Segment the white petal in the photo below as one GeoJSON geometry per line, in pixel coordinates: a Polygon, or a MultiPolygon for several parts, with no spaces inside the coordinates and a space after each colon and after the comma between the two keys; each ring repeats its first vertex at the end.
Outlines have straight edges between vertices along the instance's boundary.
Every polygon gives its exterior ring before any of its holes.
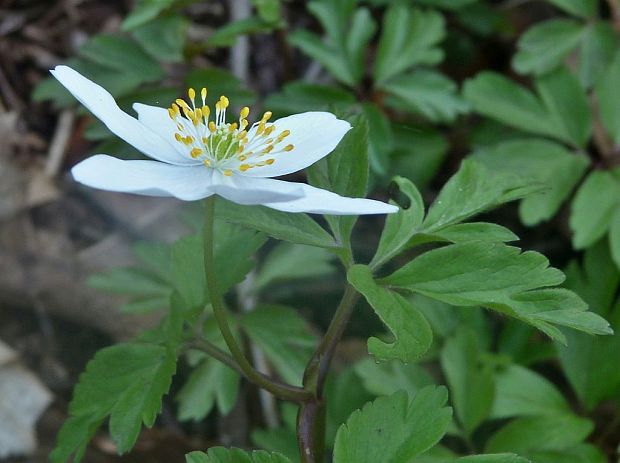
{"type": "Polygon", "coordinates": [[[194,159],[182,157],[170,143],[162,138],[158,133],[149,129],[137,120],[121,110],[116,103],[114,99],[105,89],[81,75],[76,71],[66,66],[58,66],[50,72],[64,86],[88,109],[108,127],[113,133],[145,154],[155,159],[172,164],[185,165],[195,164],[194,159]]]}
{"type": "Polygon", "coordinates": [[[288,201],[295,200],[304,196],[302,184],[263,178],[251,178],[242,176],[235,173],[230,176],[226,176],[217,170],[213,170],[213,180],[212,188],[215,193],[231,201],[245,205],[257,205],[269,203],[277,204],[282,201],[288,201]]]}
{"type": "Polygon", "coordinates": [[[71,172],[76,181],[91,187],[111,191],[131,193],[154,196],[171,196],[188,201],[202,199],[215,193],[212,187],[212,176],[213,170],[202,166],[177,166],[154,161],[140,160],[125,161],[106,155],[95,155],[74,166],[71,172]]]}
{"type": "MultiPolygon", "coordinates": [[[[344,197],[331,192],[304,184],[296,184],[301,186],[304,192],[305,197],[287,202],[267,203],[263,205],[282,211],[289,212],[303,212],[320,214],[339,215],[357,215],[394,213],[399,210],[397,206],[374,200],[359,198],[344,197]]],[[[271,180],[275,182],[283,182],[278,180],[271,180]]]]}
{"type": "MultiPolygon", "coordinates": [[[[352,128],[348,122],[338,119],[332,114],[328,112],[307,112],[279,119],[274,122],[276,128],[272,134],[274,138],[284,130],[290,130],[290,135],[283,140],[274,150],[281,149],[291,143],[294,147],[292,151],[268,155],[276,161],[272,164],[247,170],[243,175],[253,177],[272,177],[284,175],[301,170],[321,159],[334,150],[343,137],[352,128]]],[[[251,138],[253,130],[247,134],[251,138]]]]}

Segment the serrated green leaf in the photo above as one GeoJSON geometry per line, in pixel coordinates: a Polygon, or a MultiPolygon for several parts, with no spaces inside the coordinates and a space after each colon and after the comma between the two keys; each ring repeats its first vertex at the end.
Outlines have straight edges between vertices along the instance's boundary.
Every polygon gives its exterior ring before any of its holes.
{"type": "Polygon", "coordinates": [[[536,451],[551,450],[562,450],[581,443],[592,431],[593,425],[589,420],[569,414],[556,414],[554,415],[540,416],[520,418],[510,422],[494,434],[487,443],[485,451],[490,453],[513,452],[523,455],[530,455],[536,451]]]}
{"type": "Polygon", "coordinates": [[[562,395],[552,383],[541,375],[533,371],[518,365],[511,365],[495,374],[495,398],[490,416],[494,418],[504,418],[518,416],[545,415],[570,412],[570,407],[562,395]]]}
{"type": "Polygon", "coordinates": [[[350,68],[356,82],[360,81],[364,75],[365,69],[365,55],[369,42],[372,39],[377,27],[368,8],[358,8],[352,16],[346,39],[345,50],[350,64],[350,68]]]}
{"type": "Polygon", "coordinates": [[[575,155],[559,144],[541,139],[518,139],[504,142],[478,150],[473,153],[473,158],[496,172],[519,172],[526,178],[533,179],[546,187],[543,191],[528,196],[521,201],[520,212],[521,220],[527,225],[535,225],[542,221],[550,219],[555,214],[582,176],[589,164],[588,159],[584,156],[575,155]]]}
{"type": "Polygon", "coordinates": [[[495,454],[473,455],[459,458],[453,461],[455,463],[531,463],[531,461],[527,459],[514,454],[505,453],[501,454],[495,454]]]}
{"type": "Polygon", "coordinates": [[[570,220],[570,227],[573,232],[573,246],[578,249],[586,248],[594,243],[606,233],[616,212],[620,207],[620,182],[610,172],[602,171],[594,171],[585,180],[577,192],[572,204],[570,220]]]}
{"type": "Polygon", "coordinates": [[[481,354],[475,332],[468,329],[461,329],[451,338],[447,340],[441,353],[441,365],[450,389],[451,402],[454,407],[456,415],[464,431],[469,435],[486,419],[492,408],[495,392],[495,385],[491,369],[481,362],[481,354]]]}
{"type": "Polygon", "coordinates": [[[277,24],[266,21],[259,17],[252,16],[250,17],[230,22],[216,30],[215,33],[210,36],[208,40],[209,45],[219,47],[233,46],[237,38],[244,35],[264,32],[268,32],[274,29],[277,24]]]}
{"type": "Polygon", "coordinates": [[[375,105],[371,103],[365,102],[360,105],[364,115],[368,123],[368,142],[369,162],[370,170],[380,176],[385,176],[390,162],[390,156],[394,146],[394,138],[392,128],[389,120],[386,114],[375,105]]]}
{"type": "Polygon", "coordinates": [[[161,17],[133,29],[133,35],[137,42],[154,58],[161,61],[180,62],[183,60],[183,49],[185,45],[186,33],[189,24],[186,19],[179,15],[170,15],[161,17]]]}
{"type": "Polygon", "coordinates": [[[565,289],[538,289],[559,284],[565,279],[561,271],[548,266],[548,260],[541,254],[531,251],[521,253],[518,248],[496,243],[470,242],[446,246],[423,254],[382,280],[383,283],[423,294],[454,305],[463,306],[481,305],[515,317],[534,326],[553,338],[565,341],[562,333],[552,325],[557,324],[596,334],[608,334],[612,333],[607,322],[594,313],[586,311],[587,305],[575,294],[565,289]]]}
{"type": "Polygon", "coordinates": [[[540,23],[527,30],[520,38],[517,45],[518,51],[513,58],[512,64],[514,69],[521,74],[528,74],[541,75],[553,70],[563,62],[571,51],[577,47],[584,33],[584,26],[576,20],[561,18],[540,23]]]}
{"type": "Polygon", "coordinates": [[[142,424],[148,427],[152,426],[161,407],[161,398],[168,391],[176,366],[176,356],[171,350],[159,345],[149,344],[128,343],[119,344],[100,350],[88,364],[77,385],[69,409],[70,416],[59,433],[57,446],[50,458],[55,463],[65,463],[73,456],[73,461],[79,461],[89,440],[106,417],[110,415],[110,433],[120,453],[125,453],[134,445],[142,424]]]}
{"type": "Polygon", "coordinates": [[[294,214],[286,213],[262,206],[244,206],[222,200],[218,200],[216,204],[217,217],[225,221],[261,231],[275,238],[295,243],[335,250],[338,246],[330,234],[306,214],[300,213],[294,214]]]}
{"type": "Polygon", "coordinates": [[[409,241],[423,221],[425,211],[422,196],[414,184],[407,179],[402,177],[396,177],[392,180],[398,186],[401,193],[405,195],[409,201],[409,204],[400,209],[396,214],[392,214],[388,216],[374,257],[370,265],[373,268],[377,268],[395,256],[404,249],[409,241]]]}
{"type": "Polygon", "coordinates": [[[530,180],[510,173],[499,173],[493,174],[481,164],[470,160],[464,160],[460,169],[444,186],[429,210],[420,232],[427,233],[433,233],[447,226],[455,224],[475,215],[503,204],[521,198],[538,190],[540,187],[530,180]]]}
{"type": "Polygon", "coordinates": [[[616,211],[612,219],[609,229],[609,245],[612,257],[619,269],[620,267],[620,206],[616,211]]]}
{"type": "Polygon", "coordinates": [[[445,406],[448,394],[444,388],[427,387],[418,392],[411,401],[403,390],[387,397],[381,397],[352,414],[346,424],[338,430],[334,451],[334,463],[375,463],[379,461],[410,461],[437,443],[444,434],[451,420],[451,409],[445,406]]]}
{"type": "Polygon", "coordinates": [[[305,279],[331,275],[335,269],[330,262],[334,255],[323,249],[289,243],[281,243],[268,255],[256,276],[253,286],[253,290],[258,291],[275,282],[289,281],[296,279],[305,279]]]}
{"type": "Polygon", "coordinates": [[[377,315],[393,334],[395,342],[387,343],[375,337],[368,338],[368,352],[379,360],[387,360],[396,359],[406,362],[416,361],[428,350],[432,342],[432,331],[424,316],[408,300],[396,293],[377,285],[373,279],[370,268],[362,265],[354,265],[347,273],[348,280],[366,299],[377,315]]]}
{"type": "Polygon", "coordinates": [[[241,326],[253,342],[260,347],[282,378],[289,383],[301,386],[305,367],[315,347],[316,339],[311,333],[305,321],[295,310],[283,306],[265,305],[258,307],[254,310],[243,315],[240,321],[241,326]]]}
{"type": "Polygon", "coordinates": [[[385,84],[384,89],[390,96],[385,103],[398,109],[413,112],[417,112],[433,122],[452,122],[460,115],[469,111],[469,104],[458,95],[456,84],[448,78],[434,71],[424,70],[419,70],[393,78],[385,84]]]}
{"type": "Polygon", "coordinates": [[[549,2],[568,13],[585,18],[589,18],[595,16],[597,12],[597,4],[596,0],[546,0],[549,2]]]}
{"type": "Polygon", "coordinates": [[[151,273],[139,268],[116,268],[105,272],[93,275],[87,279],[87,283],[89,286],[105,292],[137,296],[162,296],[169,295],[170,291],[170,285],[151,273]]]}
{"type": "Polygon", "coordinates": [[[395,3],[390,6],[384,16],[383,21],[382,35],[379,41],[374,68],[374,77],[378,86],[381,86],[384,82],[416,65],[435,65],[443,59],[443,51],[438,46],[445,36],[445,22],[442,15],[434,11],[427,11],[411,8],[403,4],[395,3]]]}
{"type": "Polygon", "coordinates": [[[192,452],[186,455],[186,463],[292,463],[289,459],[283,455],[278,453],[271,453],[260,450],[249,452],[240,449],[219,447],[211,447],[206,453],[197,451],[192,452]]]}
{"type": "Polygon", "coordinates": [[[604,126],[616,145],[620,143],[620,106],[614,100],[615,96],[619,94],[620,90],[620,51],[618,51],[595,87],[600,113],[601,121],[604,126]]]}
{"type": "Polygon", "coordinates": [[[432,234],[419,234],[414,237],[412,241],[416,244],[427,242],[435,242],[442,241],[456,243],[461,243],[475,241],[504,242],[519,241],[518,236],[508,229],[502,226],[496,224],[480,222],[475,222],[471,223],[464,223],[452,225],[444,228],[432,234]]]}
{"type": "Polygon", "coordinates": [[[478,0],[416,0],[416,3],[423,5],[425,5],[442,8],[447,10],[456,11],[466,6],[476,2],[478,0]]]}
{"type": "Polygon", "coordinates": [[[412,396],[424,387],[436,384],[431,375],[422,367],[414,363],[404,364],[399,361],[390,361],[378,363],[370,358],[365,358],[357,363],[354,368],[357,375],[361,378],[364,388],[369,392],[377,396],[390,395],[402,390],[412,396]]]}

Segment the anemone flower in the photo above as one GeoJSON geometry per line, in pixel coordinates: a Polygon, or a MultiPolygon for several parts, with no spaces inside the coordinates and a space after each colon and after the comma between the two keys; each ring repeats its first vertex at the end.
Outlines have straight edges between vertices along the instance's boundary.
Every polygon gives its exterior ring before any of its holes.
{"type": "Polygon", "coordinates": [[[202,199],[215,194],[237,203],[247,205],[262,205],[282,211],[342,215],[376,214],[397,212],[398,207],[378,201],[360,198],[349,198],[305,184],[272,179],[304,169],[330,153],[351,128],[350,124],[327,112],[305,112],[269,122],[272,112],[265,112],[260,120],[250,125],[248,107],[241,108],[237,122],[227,122],[225,115],[230,102],[224,95],[216,102],[214,114],[206,103],[207,89],[203,87],[198,98],[195,89],[188,89],[188,102],[178,98],[168,109],[136,103],[132,106],[138,115],[137,119],[122,111],[107,91],[67,66],[58,66],[50,73],[115,134],[154,160],[123,160],[102,154],[92,156],[74,166],[71,172],[76,181],[88,186],[105,190],[156,196],[170,196],[189,201],[202,199]]]}

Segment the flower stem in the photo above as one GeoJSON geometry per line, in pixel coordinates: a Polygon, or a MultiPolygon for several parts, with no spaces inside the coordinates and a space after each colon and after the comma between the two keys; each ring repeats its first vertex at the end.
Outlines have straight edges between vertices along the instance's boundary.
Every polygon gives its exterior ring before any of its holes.
{"type": "Polygon", "coordinates": [[[252,366],[239,346],[228,324],[228,318],[221,293],[219,292],[214,262],[214,230],[215,198],[211,196],[205,200],[204,258],[204,263],[207,289],[210,297],[213,313],[225,342],[229,349],[234,360],[243,374],[249,381],[283,399],[298,402],[307,400],[313,395],[305,389],[276,382],[259,372],[252,366]]]}

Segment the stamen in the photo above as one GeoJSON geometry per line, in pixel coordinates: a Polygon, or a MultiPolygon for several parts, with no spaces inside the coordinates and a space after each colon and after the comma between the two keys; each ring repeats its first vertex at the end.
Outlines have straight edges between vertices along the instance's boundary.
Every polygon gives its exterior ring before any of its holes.
{"type": "Polygon", "coordinates": [[[286,146],[283,150],[289,152],[293,150],[294,149],[294,145],[290,144],[286,146]]]}
{"type": "Polygon", "coordinates": [[[199,148],[194,148],[190,151],[190,155],[194,158],[196,158],[202,154],[203,154],[203,150],[199,148]]]}
{"type": "Polygon", "coordinates": [[[190,100],[194,101],[196,96],[196,93],[194,89],[193,88],[189,88],[188,91],[188,96],[190,100]]]}
{"type": "Polygon", "coordinates": [[[239,166],[239,170],[242,172],[244,172],[253,167],[252,165],[248,164],[242,164],[239,166]]]}
{"type": "Polygon", "coordinates": [[[227,169],[223,171],[223,174],[226,176],[232,176],[232,171],[229,169],[227,169]]]}

